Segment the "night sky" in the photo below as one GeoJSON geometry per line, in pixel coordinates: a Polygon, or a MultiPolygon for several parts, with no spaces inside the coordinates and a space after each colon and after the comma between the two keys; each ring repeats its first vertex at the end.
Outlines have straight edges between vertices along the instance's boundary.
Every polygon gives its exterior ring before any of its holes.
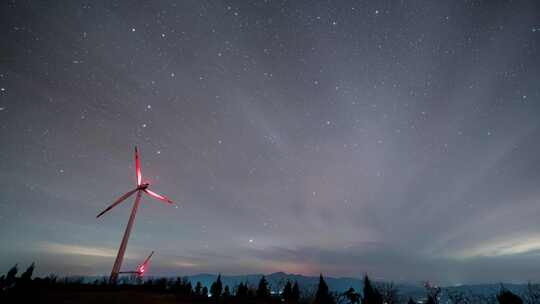
{"type": "Polygon", "coordinates": [[[131,270],[153,249],[152,275],[185,275],[203,272],[230,274],[284,272],[358,277],[366,272],[378,279],[414,282],[429,279],[442,284],[540,280],[540,1],[187,1],[3,1],[0,5],[0,273],[18,261],[22,268],[36,260],[38,275],[108,275],[129,215],[132,199],[96,220],[96,214],[135,185],[133,150],[137,144],[141,153],[143,177],[152,184],[152,189],[178,202],[178,208],[144,197],[129,244],[123,270],[131,270]]]}

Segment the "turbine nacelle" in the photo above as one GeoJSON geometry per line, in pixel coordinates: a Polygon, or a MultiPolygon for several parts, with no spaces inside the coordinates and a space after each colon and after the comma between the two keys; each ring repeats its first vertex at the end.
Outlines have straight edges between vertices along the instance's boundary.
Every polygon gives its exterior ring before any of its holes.
{"type": "Polygon", "coordinates": [[[138,185],[137,189],[139,190],[143,190],[147,189],[150,185],[149,183],[143,183],[139,185],[138,185]]]}
{"type": "Polygon", "coordinates": [[[169,204],[173,204],[174,202],[162,195],[152,191],[148,189],[150,185],[148,182],[142,182],[142,176],[141,172],[139,155],[137,147],[135,147],[135,166],[137,182],[137,187],[134,189],[128,192],[119,198],[112,204],[96,216],[98,218],[102,215],[118,205],[128,198],[132,195],[138,192],[143,192],[147,194],[153,198],[169,204]]]}

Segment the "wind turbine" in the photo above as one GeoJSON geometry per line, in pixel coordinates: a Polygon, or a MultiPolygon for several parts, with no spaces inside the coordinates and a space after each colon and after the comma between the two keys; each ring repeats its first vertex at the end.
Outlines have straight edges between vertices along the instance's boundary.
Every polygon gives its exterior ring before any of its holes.
{"type": "Polygon", "coordinates": [[[109,280],[111,284],[115,284],[117,280],[120,271],[128,241],[140,202],[141,196],[143,192],[156,199],[169,204],[174,204],[171,200],[164,196],[154,192],[148,189],[150,184],[147,182],[142,183],[142,178],[139,157],[137,147],[135,147],[135,159],[137,183],[136,188],[123,195],[95,217],[98,218],[127,199],[132,195],[136,193],[135,201],[132,208],[128,223],[125,230],[117,255],[115,262],[113,266],[109,280]]]}

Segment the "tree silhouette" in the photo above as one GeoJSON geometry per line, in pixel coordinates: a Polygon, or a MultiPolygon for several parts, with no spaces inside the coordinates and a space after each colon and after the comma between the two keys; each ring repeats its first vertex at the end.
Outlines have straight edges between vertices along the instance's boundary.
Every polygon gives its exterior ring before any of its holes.
{"type": "Polygon", "coordinates": [[[321,273],[319,280],[318,288],[315,296],[314,303],[317,304],[331,304],[335,303],[333,296],[330,294],[328,286],[324,280],[324,279],[321,273]]]}
{"type": "Polygon", "coordinates": [[[524,295],[524,302],[528,304],[535,304],[540,303],[540,284],[534,284],[530,282],[527,285],[527,290],[525,294],[524,295]]]}
{"type": "Polygon", "coordinates": [[[237,298],[246,298],[248,295],[248,289],[247,285],[248,284],[240,283],[237,288],[236,295],[237,298]]]}
{"type": "Polygon", "coordinates": [[[16,279],[16,275],[18,272],[18,264],[15,264],[8,272],[5,279],[5,287],[9,288],[13,286],[15,283],[16,279]]]}
{"type": "Polygon", "coordinates": [[[497,299],[500,304],[522,304],[523,300],[517,295],[508,290],[504,289],[503,288],[497,296],[497,299]]]}
{"type": "Polygon", "coordinates": [[[201,296],[204,296],[205,298],[208,297],[208,289],[205,285],[202,290],[201,296]]]}
{"type": "Polygon", "coordinates": [[[260,279],[256,293],[257,297],[261,299],[265,299],[270,297],[270,291],[268,283],[264,275],[262,278],[260,279]]]}
{"type": "Polygon", "coordinates": [[[350,287],[344,294],[344,295],[348,301],[349,304],[359,304],[360,302],[360,295],[356,292],[354,288],[350,287]]]}
{"type": "Polygon", "coordinates": [[[185,295],[185,288],[184,283],[181,277],[177,277],[175,281],[171,285],[171,291],[172,289],[175,293],[176,292],[181,295],[185,295]]]}
{"type": "Polygon", "coordinates": [[[430,295],[429,294],[426,302],[426,304],[437,304],[437,301],[430,295]]]}
{"type": "Polygon", "coordinates": [[[194,293],[196,296],[200,296],[202,292],[202,285],[200,281],[198,281],[195,288],[194,293]]]}
{"type": "Polygon", "coordinates": [[[190,280],[186,277],[184,283],[184,294],[188,296],[194,295],[193,294],[193,290],[192,285],[190,280]]]}
{"type": "Polygon", "coordinates": [[[432,285],[431,283],[426,281],[425,283],[424,281],[424,286],[426,290],[427,295],[427,299],[426,304],[438,304],[439,302],[439,296],[441,292],[442,291],[440,287],[432,285]]]}
{"type": "Polygon", "coordinates": [[[363,295],[362,304],[383,304],[383,300],[381,295],[380,293],[377,289],[373,287],[370,280],[366,274],[364,277],[364,282],[363,295]]]}
{"type": "Polygon", "coordinates": [[[385,304],[396,304],[400,302],[399,298],[398,289],[394,283],[390,282],[391,283],[385,283],[379,284],[377,285],[377,289],[380,293],[385,304]]]}
{"type": "Polygon", "coordinates": [[[210,289],[211,297],[215,299],[217,299],[221,296],[222,290],[222,288],[221,275],[219,274],[216,281],[212,284],[210,289]]]}
{"type": "Polygon", "coordinates": [[[20,279],[22,281],[26,282],[31,280],[33,273],[33,272],[35,268],[35,263],[33,262],[26,270],[25,272],[21,274],[20,279]]]}
{"type": "Polygon", "coordinates": [[[295,280],[294,286],[293,284],[291,299],[293,303],[298,303],[300,299],[300,292],[298,283],[295,280]]]}
{"type": "Polygon", "coordinates": [[[416,302],[411,298],[409,298],[408,304],[416,304],[416,302]]]}
{"type": "Polygon", "coordinates": [[[32,263],[21,275],[17,280],[16,278],[16,283],[14,287],[18,289],[29,289],[32,282],[32,277],[35,267],[35,263],[32,263]]]}
{"type": "Polygon", "coordinates": [[[230,290],[228,285],[226,285],[224,289],[223,296],[226,297],[230,297],[231,295],[230,290]]]}
{"type": "Polygon", "coordinates": [[[285,285],[281,294],[282,298],[284,302],[288,303],[292,302],[292,283],[291,285],[290,281],[287,281],[285,285]]]}

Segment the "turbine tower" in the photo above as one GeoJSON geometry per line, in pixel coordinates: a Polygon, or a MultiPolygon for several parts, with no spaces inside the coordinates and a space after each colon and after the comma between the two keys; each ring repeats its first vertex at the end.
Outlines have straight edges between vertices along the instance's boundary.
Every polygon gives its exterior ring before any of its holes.
{"type": "Polygon", "coordinates": [[[127,199],[132,195],[136,193],[135,201],[132,208],[128,223],[125,230],[117,255],[115,262],[112,269],[109,282],[112,284],[116,284],[123,260],[128,241],[136,215],[140,202],[141,196],[143,192],[156,199],[172,205],[174,203],[164,196],[156,193],[148,189],[150,184],[146,182],[142,183],[142,178],[139,157],[137,147],[135,147],[135,159],[137,183],[136,188],[123,195],[95,217],[98,218],[127,199]]]}

